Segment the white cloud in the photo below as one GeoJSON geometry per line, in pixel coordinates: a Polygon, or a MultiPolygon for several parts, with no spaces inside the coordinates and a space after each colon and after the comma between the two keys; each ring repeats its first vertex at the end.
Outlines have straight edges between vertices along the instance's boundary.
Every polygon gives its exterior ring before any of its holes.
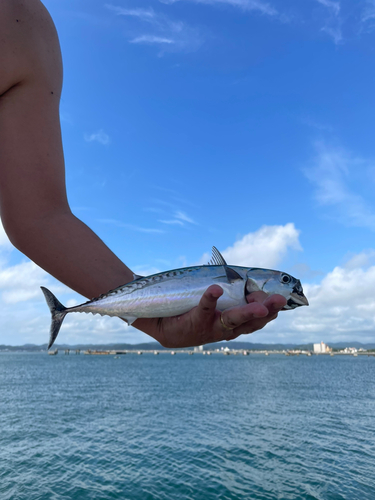
{"type": "Polygon", "coordinates": [[[369,31],[369,32],[373,30],[375,26],[375,0],[367,0],[366,5],[366,7],[361,14],[360,18],[362,25],[362,29],[365,31],[369,31]]]}
{"type": "MultiPolygon", "coordinates": [[[[0,313],[0,344],[21,345],[25,343],[43,344],[48,343],[51,315],[38,285],[39,294],[22,303],[4,305],[0,313]]],[[[96,315],[80,313],[73,313],[66,316],[56,343],[70,344],[85,343],[110,343],[114,342],[133,343],[151,341],[150,337],[137,330],[118,318],[102,317],[96,315]]],[[[68,305],[73,302],[82,303],[83,299],[78,300],[68,299],[78,295],[57,293],[58,287],[50,286],[60,301],[68,305]]]]}
{"type": "Polygon", "coordinates": [[[15,265],[9,265],[10,253],[16,251],[4,235],[2,226],[0,225],[0,299],[1,305],[0,310],[0,344],[6,343],[16,345],[34,341],[36,335],[43,331],[44,335],[44,343],[48,336],[48,318],[45,329],[43,323],[43,317],[49,318],[49,313],[39,285],[52,286],[61,293],[66,288],[62,285],[54,285],[55,281],[44,271],[35,264],[26,259],[15,265]]]}
{"type": "Polygon", "coordinates": [[[178,225],[183,226],[184,224],[181,220],[177,220],[173,219],[171,220],[159,220],[159,222],[170,225],[178,225]]]}
{"type": "Polygon", "coordinates": [[[326,26],[322,28],[322,31],[326,32],[329,36],[331,36],[335,44],[339,44],[343,39],[341,27],[338,25],[334,26],[326,26]]]}
{"type": "MultiPolygon", "coordinates": [[[[34,263],[22,256],[23,261],[14,265],[9,265],[9,258],[11,253],[16,251],[8,238],[0,220],[0,302],[5,306],[0,309],[4,315],[4,310],[12,307],[21,308],[25,307],[25,303],[30,301],[30,299],[41,298],[41,294],[40,285],[50,286],[51,282],[55,283],[55,287],[59,292],[67,290],[63,285],[56,286],[56,282],[52,279],[48,273],[34,263]]],[[[3,331],[0,325],[0,332],[3,331]]]]}
{"type": "Polygon", "coordinates": [[[86,142],[97,142],[103,145],[108,145],[110,142],[110,138],[102,129],[97,132],[90,135],[86,133],[84,137],[86,142]]]}
{"type": "Polygon", "coordinates": [[[4,303],[17,303],[26,301],[31,298],[37,297],[40,293],[39,286],[47,283],[48,277],[47,273],[35,264],[32,262],[28,261],[9,267],[2,267],[0,270],[0,283],[1,301],[4,303]]]}
{"type": "Polygon", "coordinates": [[[130,229],[138,232],[147,233],[149,233],[162,234],[166,232],[160,229],[150,228],[146,228],[141,226],[137,226],[132,224],[124,223],[120,221],[113,219],[99,219],[98,221],[105,224],[113,225],[119,227],[130,229]]]}
{"type": "Polygon", "coordinates": [[[141,8],[137,8],[129,9],[111,5],[106,3],[105,7],[112,11],[117,15],[127,16],[134,17],[138,18],[144,21],[152,22],[156,16],[155,11],[151,8],[147,9],[141,8]]]}
{"type": "Polygon", "coordinates": [[[329,35],[333,40],[335,44],[339,44],[343,41],[342,28],[342,20],[340,14],[341,7],[340,2],[332,0],[315,0],[320,4],[327,8],[329,14],[326,20],[324,26],[321,30],[329,35]]]}
{"type": "Polygon", "coordinates": [[[175,217],[180,220],[183,221],[193,224],[196,224],[196,222],[191,218],[184,213],[185,212],[178,211],[177,213],[176,211],[175,217]]]}
{"type": "MultiPolygon", "coordinates": [[[[279,264],[285,256],[289,249],[302,250],[299,240],[299,232],[295,227],[293,223],[289,223],[284,226],[264,226],[254,233],[248,233],[239,240],[235,242],[233,246],[229,247],[221,252],[228,264],[245,266],[273,268],[279,264]]],[[[210,258],[207,253],[201,258],[201,263],[207,263],[210,258]]]]}
{"type": "Polygon", "coordinates": [[[351,256],[346,262],[344,267],[347,269],[365,268],[375,264],[375,250],[369,249],[371,250],[366,250],[358,254],[351,256]]]}
{"type": "Polygon", "coordinates": [[[359,158],[354,157],[343,149],[328,147],[323,143],[317,143],[316,147],[317,153],[310,168],[304,170],[307,177],[315,188],[314,196],[319,205],[331,207],[336,218],[345,225],[363,227],[375,230],[375,208],[372,201],[367,201],[363,195],[348,186],[356,180],[357,190],[361,191],[361,178],[367,180],[373,168],[372,163],[359,158]],[[361,172],[362,176],[357,174],[361,172]]]}
{"type": "Polygon", "coordinates": [[[173,44],[176,42],[170,38],[166,38],[153,35],[143,35],[130,40],[130,43],[136,43],[157,44],[173,44]]]}
{"type": "MultiPolygon", "coordinates": [[[[65,319],[56,342],[57,344],[62,343],[72,344],[83,343],[128,343],[149,342],[153,340],[149,336],[130,326],[124,321],[118,318],[103,317],[96,315],[81,313],[70,313],[65,319]]],[[[47,340],[44,337],[44,342],[47,340]]]]}
{"type": "Polygon", "coordinates": [[[176,211],[174,215],[174,219],[166,220],[160,220],[158,221],[165,224],[174,225],[178,225],[182,226],[186,225],[184,223],[186,222],[190,224],[194,224],[197,225],[197,223],[191,218],[188,215],[181,211],[176,211]]]}
{"type": "MultiPolygon", "coordinates": [[[[260,0],[185,0],[188,1],[192,1],[196,3],[200,3],[212,5],[227,4],[241,9],[247,11],[258,11],[264,14],[268,15],[273,16],[278,14],[277,10],[271,5],[267,2],[260,0]]],[[[181,0],[160,0],[162,3],[171,4],[181,0]]]]}
{"type": "Polygon", "coordinates": [[[328,0],[317,0],[318,2],[331,10],[335,15],[339,15],[340,11],[340,4],[338,1],[328,0]]]}
{"type": "Polygon", "coordinates": [[[203,41],[203,37],[197,29],[193,28],[182,22],[174,20],[162,13],[156,12],[152,9],[134,8],[136,9],[125,8],[107,4],[106,8],[110,10],[118,16],[122,16],[126,18],[132,18],[139,23],[146,23],[148,27],[149,33],[144,33],[144,28],[142,28],[143,33],[139,34],[140,28],[137,29],[138,34],[134,34],[135,30],[134,26],[128,26],[128,31],[131,36],[128,43],[137,44],[141,44],[154,45],[163,50],[158,54],[161,55],[168,50],[174,52],[195,50],[200,46],[203,41]]]}
{"type": "Polygon", "coordinates": [[[367,3],[367,7],[364,11],[361,18],[362,21],[365,22],[371,19],[374,19],[375,17],[375,0],[369,0],[367,3]]]}
{"type": "MultiPolygon", "coordinates": [[[[263,330],[252,335],[250,340],[254,342],[292,342],[301,343],[326,341],[327,342],[350,341],[375,342],[375,297],[374,293],[375,265],[367,266],[369,259],[369,255],[375,256],[375,249],[355,256],[346,265],[336,267],[324,277],[319,284],[303,284],[304,292],[310,303],[309,307],[302,307],[292,311],[281,312],[277,320],[271,323],[263,330]]],[[[242,341],[246,337],[241,337],[242,341]]]]}

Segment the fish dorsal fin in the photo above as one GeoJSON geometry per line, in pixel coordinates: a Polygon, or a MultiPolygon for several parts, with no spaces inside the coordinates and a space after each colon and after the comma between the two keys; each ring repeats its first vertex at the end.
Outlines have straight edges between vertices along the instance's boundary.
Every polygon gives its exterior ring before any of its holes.
{"type": "Polygon", "coordinates": [[[226,265],[224,266],[227,278],[229,283],[232,283],[237,280],[243,280],[242,276],[236,271],[230,267],[229,267],[226,265]]]}
{"type": "Polygon", "coordinates": [[[209,265],[221,265],[226,266],[227,264],[225,260],[221,254],[214,245],[212,248],[212,257],[208,264],[209,265]]]}
{"type": "Polygon", "coordinates": [[[208,264],[211,265],[217,265],[224,266],[225,272],[229,283],[232,283],[237,280],[243,280],[242,276],[236,271],[227,265],[226,261],[225,260],[221,254],[214,245],[212,248],[212,257],[208,264]]]}
{"type": "Polygon", "coordinates": [[[144,278],[144,276],[138,275],[134,273],[133,274],[133,279],[134,281],[139,279],[144,278]]]}

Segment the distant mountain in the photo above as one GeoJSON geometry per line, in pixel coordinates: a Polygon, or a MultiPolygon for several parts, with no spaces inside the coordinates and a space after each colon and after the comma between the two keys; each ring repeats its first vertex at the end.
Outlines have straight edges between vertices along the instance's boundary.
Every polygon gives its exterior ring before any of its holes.
{"type": "MultiPolygon", "coordinates": [[[[204,350],[210,350],[219,349],[227,347],[231,349],[261,350],[275,350],[279,351],[296,349],[309,350],[313,350],[313,344],[272,344],[229,341],[231,342],[223,342],[208,344],[204,346],[204,350]]],[[[108,344],[77,344],[73,345],[63,344],[55,344],[52,348],[61,350],[68,349],[73,350],[77,349],[84,350],[144,350],[166,350],[158,342],[147,342],[149,343],[135,344],[116,343],[108,344]]],[[[38,345],[30,344],[25,344],[20,346],[0,345],[0,351],[17,352],[38,352],[47,350],[47,344],[38,345]]],[[[329,343],[329,346],[335,349],[341,349],[347,347],[353,347],[367,349],[375,349],[375,343],[364,344],[354,341],[344,342],[329,343]]]]}
{"type": "Polygon", "coordinates": [[[347,347],[354,347],[358,349],[360,348],[369,349],[375,349],[375,343],[371,343],[363,344],[359,342],[354,341],[352,342],[344,342],[328,343],[329,346],[333,348],[341,349],[347,347]]]}

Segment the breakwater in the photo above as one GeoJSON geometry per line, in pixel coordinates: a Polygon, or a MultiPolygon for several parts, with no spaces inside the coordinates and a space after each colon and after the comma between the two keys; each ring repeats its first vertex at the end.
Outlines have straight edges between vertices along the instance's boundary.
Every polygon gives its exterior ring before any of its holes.
{"type": "MultiPolygon", "coordinates": [[[[75,354],[81,354],[81,351],[85,355],[101,355],[106,356],[110,355],[114,356],[129,355],[140,355],[147,354],[160,355],[158,354],[167,355],[185,354],[192,355],[204,355],[208,356],[215,355],[230,355],[237,356],[242,355],[246,356],[253,355],[266,355],[305,356],[309,357],[314,356],[328,356],[332,357],[337,356],[354,356],[352,357],[362,356],[375,357],[375,352],[359,351],[361,352],[343,352],[315,353],[312,351],[301,351],[285,350],[281,351],[271,350],[259,350],[229,349],[205,350],[197,348],[193,350],[189,349],[167,350],[169,349],[154,350],[100,350],[90,349],[82,351],[80,349],[63,349],[64,355],[75,354]]],[[[48,354],[53,355],[57,355],[60,350],[56,349],[52,351],[48,351],[48,354]]]]}

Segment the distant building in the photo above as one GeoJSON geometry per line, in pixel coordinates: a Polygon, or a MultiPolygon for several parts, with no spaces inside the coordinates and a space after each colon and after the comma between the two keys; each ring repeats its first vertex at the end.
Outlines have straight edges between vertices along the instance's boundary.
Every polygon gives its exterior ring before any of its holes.
{"type": "Polygon", "coordinates": [[[328,353],[332,352],[332,348],[331,348],[323,342],[320,343],[314,344],[313,345],[314,353],[317,354],[328,353]]]}
{"type": "Polygon", "coordinates": [[[350,353],[353,354],[358,352],[358,349],[354,347],[346,347],[342,352],[346,353],[350,353]]]}
{"type": "Polygon", "coordinates": [[[194,347],[194,352],[202,352],[204,350],[204,346],[202,345],[200,346],[194,347]]]}

